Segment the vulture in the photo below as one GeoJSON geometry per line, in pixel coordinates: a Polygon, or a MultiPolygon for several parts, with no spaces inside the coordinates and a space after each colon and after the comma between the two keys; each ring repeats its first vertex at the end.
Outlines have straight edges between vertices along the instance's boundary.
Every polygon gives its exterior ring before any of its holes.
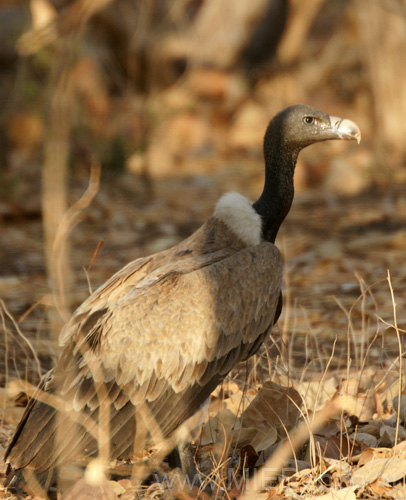
{"type": "Polygon", "coordinates": [[[5,455],[8,468],[7,485],[16,487],[26,474],[51,474],[61,465],[98,456],[101,451],[101,436],[106,436],[109,460],[129,458],[170,438],[174,448],[186,440],[184,429],[200,425],[211,393],[236,364],[255,354],[279,316],[282,305],[281,287],[283,266],[281,255],[274,243],[279,229],[290,209],[294,194],[294,171],[299,152],[310,144],[333,139],[360,140],[360,130],[354,122],[332,116],[307,105],[294,105],[283,110],[270,121],[264,137],[265,178],[262,195],[253,203],[238,193],[227,193],[220,198],[211,217],[192,235],[172,248],[131,262],[115,274],[91,295],[75,312],[60,333],[60,352],[56,365],[45,377],[29,402],[5,455]]]}

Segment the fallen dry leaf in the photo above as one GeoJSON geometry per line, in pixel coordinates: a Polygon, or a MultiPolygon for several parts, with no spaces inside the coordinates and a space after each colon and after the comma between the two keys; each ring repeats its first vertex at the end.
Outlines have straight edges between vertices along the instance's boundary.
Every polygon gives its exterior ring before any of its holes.
{"type": "Polygon", "coordinates": [[[332,489],[329,493],[319,496],[301,496],[301,498],[308,500],[356,500],[355,492],[358,488],[358,486],[352,486],[344,488],[337,490],[332,489]]]}
{"type": "Polygon", "coordinates": [[[391,490],[392,488],[389,484],[385,482],[380,479],[378,479],[378,480],[370,484],[369,485],[370,490],[371,489],[374,494],[380,497],[384,496],[387,492],[391,490]]]}
{"type": "Polygon", "coordinates": [[[384,447],[391,447],[395,445],[395,441],[396,437],[402,440],[406,440],[406,430],[400,426],[398,430],[394,427],[391,427],[387,425],[383,424],[380,430],[380,444],[384,447]]]}
{"type": "Polygon", "coordinates": [[[401,395],[400,404],[399,406],[399,398],[397,395],[393,400],[393,407],[398,414],[399,412],[400,421],[402,422],[406,422],[406,395],[401,395]]]}
{"type": "Polygon", "coordinates": [[[334,376],[321,380],[315,380],[307,382],[298,382],[294,381],[294,388],[296,389],[303,399],[303,403],[306,408],[312,409],[312,411],[316,411],[324,407],[325,403],[331,400],[337,392],[338,386],[338,379],[334,376]]]}
{"type": "Polygon", "coordinates": [[[105,481],[102,485],[98,486],[92,486],[87,483],[85,479],[81,479],[73,486],[62,496],[61,500],[118,500],[118,496],[112,488],[109,482],[105,481]]]}
{"type": "Polygon", "coordinates": [[[367,448],[362,451],[359,457],[358,464],[360,466],[365,464],[376,458],[389,458],[394,455],[393,454],[392,450],[389,448],[377,448],[369,447],[371,448],[367,448]]]}
{"type": "Polygon", "coordinates": [[[375,438],[379,438],[380,436],[380,429],[383,424],[381,421],[371,421],[364,425],[358,427],[358,432],[361,433],[365,433],[374,436],[375,438]]]}
{"type": "Polygon", "coordinates": [[[262,422],[269,426],[276,428],[282,426],[288,429],[294,426],[298,421],[300,414],[300,406],[302,402],[302,398],[294,388],[281,386],[271,381],[265,382],[255,398],[242,414],[241,419],[243,425],[252,426],[258,425],[258,423],[262,422]]]}
{"type": "Polygon", "coordinates": [[[305,457],[306,460],[310,460],[315,448],[315,458],[332,458],[338,460],[342,458],[347,456],[349,452],[349,446],[348,441],[345,437],[337,436],[332,436],[327,439],[323,436],[315,435],[311,438],[310,442],[313,446],[308,446],[305,457]]]}
{"type": "Polygon", "coordinates": [[[406,458],[400,458],[392,457],[390,458],[380,458],[373,460],[362,466],[353,473],[350,482],[352,485],[356,485],[362,487],[370,484],[380,479],[388,483],[395,482],[402,478],[406,475],[406,458]]]}
{"type": "Polygon", "coordinates": [[[326,457],[322,460],[327,463],[328,467],[333,471],[337,471],[341,474],[349,474],[352,470],[351,466],[346,461],[342,460],[340,460],[328,457],[326,457]]]}
{"type": "Polygon", "coordinates": [[[204,425],[199,440],[200,445],[203,446],[218,442],[223,442],[231,435],[237,433],[241,430],[241,425],[239,421],[239,417],[244,407],[249,404],[254,399],[254,395],[245,394],[241,390],[239,393],[233,394],[229,397],[223,400],[214,400],[209,408],[209,419],[204,425]]]}
{"type": "Polygon", "coordinates": [[[364,432],[356,432],[358,433],[352,433],[349,437],[351,440],[355,440],[358,444],[373,448],[377,445],[378,440],[374,435],[364,432]]]}
{"type": "Polygon", "coordinates": [[[406,440],[404,440],[395,445],[393,449],[401,453],[406,453],[406,440]]]}
{"type": "Polygon", "coordinates": [[[368,395],[360,394],[356,396],[345,394],[340,397],[340,402],[343,408],[349,416],[356,416],[360,421],[365,422],[371,420],[376,413],[376,403],[374,395],[372,391],[368,391],[368,395]]]}
{"type": "Polygon", "coordinates": [[[107,482],[108,483],[112,490],[119,496],[126,492],[126,488],[119,482],[111,480],[107,482]]]}
{"type": "Polygon", "coordinates": [[[385,495],[387,498],[391,498],[395,500],[406,500],[406,486],[402,485],[398,485],[391,490],[386,492],[385,495]]]}
{"type": "MultiPolygon", "coordinates": [[[[297,391],[290,387],[284,387],[270,381],[267,381],[255,396],[248,393],[244,394],[240,391],[221,401],[215,400],[209,410],[210,420],[204,425],[199,443],[203,446],[220,441],[224,441],[225,436],[231,437],[231,443],[239,448],[250,445],[257,452],[267,449],[277,441],[278,435],[283,435],[296,424],[300,414],[299,408],[301,403],[301,398],[297,391]],[[223,407],[218,410],[220,403],[223,407]]],[[[232,385],[229,390],[234,390],[232,385]]]]}

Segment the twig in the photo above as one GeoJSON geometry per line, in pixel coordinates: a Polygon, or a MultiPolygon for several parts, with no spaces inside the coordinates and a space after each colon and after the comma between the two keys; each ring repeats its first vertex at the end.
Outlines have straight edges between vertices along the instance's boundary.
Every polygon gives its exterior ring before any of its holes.
{"type": "MultiPolygon", "coordinates": [[[[32,354],[37,366],[38,375],[41,379],[41,373],[40,362],[36,352],[33,346],[30,341],[23,333],[15,320],[11,314],[8,310],[3,300],[0,298],[0,306],[1,304],[0,314],[3,320],[3,325],[5,329],[5,324],[2,311],[3,311],[13,324],[14,327],[19,335],[24,341],[28,346],[32,354]]],[[[6,365],[7,367],[7,362],[6,365]]]]}
{"type": "Polygon", "coordinates": [[[396,333],[398,342],[399,350],[399,369],[398,392],[398,403],[396,424],[395,441],[394,440],[395,447],[398,443],[400,422],[400,410],[402,391],[402,343],[398,326],[397,321],[397,314],[396,309],[397,305],[395,300],[394,293],[391,281],[390,271],[388,269],[387,274],[387,278],[390,290],[393,308],[394,326],[396,333]]]}
{"type": "Polygon", "coordinates": [[[87,208],[98,191],[99,187],[100,175],[101,169],[100,165],[92,165],[89,185],[87,189],[80,199],[67,210],[63,215],[58,227],[54,240],[51,259],[54,264],[56,283],[54,294],[54,298],[57,309],[65,321],[69,320],[69,315],[67,311],[65,289],[66,291],[65,264],[64,257],[68,236],[79,221],[82,211],[87,208]]]}

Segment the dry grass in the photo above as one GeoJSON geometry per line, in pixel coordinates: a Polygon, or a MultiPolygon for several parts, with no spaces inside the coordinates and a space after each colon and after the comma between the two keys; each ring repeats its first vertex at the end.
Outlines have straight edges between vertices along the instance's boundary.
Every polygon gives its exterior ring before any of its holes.
{"type": "MultiPolygon", "coordinates": [[[[279,359],[274,356],[275,345],[289,341],[286,313],[294,317],[296,305],[285,301],[285,319],[282,324],[287,331],[275,332],[271,343],[266,345],[261,355],[233,372],[223,387],[221,398],[224,405],[230,396],[227,390],[228,384],[235,384],[237,392],[259,394],[269,379],[278,381],[281,393],[287,385],[295,387],[302,396],[302,404],[298,404],[290,398],[288,404],[297,410],[298,426],[292,427],[282,420],[275,444],[268,450],[257,449],[258,457],[270,455],[254,474],[247,469],[248,455],[240,450],[228,421],[221,422],[223,438],[211,445],[198,446],[197,466],[203,480],[201,487],[197,487],[176,472],[169,474],[161,461],[174,445],[174,440],[163,440],[158,428],[148,429],[160,444],[159,450],[148,459],[124,466],[123,473],[132,476],[130,492],[140,488],[140,494],[146,498],[155,495],[158,487],[162,494],[188,498],[209,485],[213,498],[232,498],[237,492],[244,491],[243,498],[251,498],[270,487],[269,492],[281,492],[281,488],[292,489],[298,493],[329,492],[324,480],[328,477],[336,489],[337,463],[349,467],[345,478],[340,476],[341,486],[351,487],[351,479],[361,468],[356,467],[364,446],[356,440],[373,421],[384,428],[387,424],[380,420],[390,418],[393,431],[391,446],[386,440],[386,456],[402,457],[396,446],[404,439],[403,418],[401,411],[393,412],[393,399],[401,397],[405,387],[402,336],[405,332],[398,326],[396,295],[388,272],[387,281],[387,296],[392,305],[392,321],[382,320],[373,292],[375,286],[368,286],[359,278],[362,292],[347,311],[341,303],[337,303],[337,311],[344,310],[347,320],[347,357],[345,370],[337,370],[332,364],[335,354],[335,342],[332,343],[330,358],[325,360],[319,345],[306,342],[303,357],[313,360],[321,369],[309,372],[297,370],[294,347],[279,349],[279,359]],[[368,356],[374,345],[382,339],[382,326],[396,330],[399,354],[386,371],[372,369],[368,356]],[[160,485],[154,483],[145,489],[141,487],[143,480],[156,469],[160,485]],[[376,414],[367,421],[362,416],[365,406],[374,400],[376,414]],[[367,296],[375,308],[376,323],[371,325],[367,296]],[[341,443],[333,454],[328,443],[334,435],[341,443]],[[373,379],[365,394],[365,373],[373,379]],[[308,472],[305,477],[299,464],[307,462],[308,472]],[[332,395],[329,385],[334,376],[336,387],[332,395]],[[334,432],[327,430],[332,423],[336,426],[334,432]],[[297,469],[292,477],[292,467],[297,469]],[[310,383],[314,386],[309,394],[310,383]],[[294,463],[288,462],[293,455],[294,463]]],[[[90,461],[86,468],[85,477],[93,487],[104,482],[112,470],[108,458],[108,408],[100,426],[90,426],[88,430],[99,442],[100,458],[90,461]]],[[[19,390],[51,405],[65,414],[65,405],[58,397],[38,390],[24,380],[18,382],[9,380],[8,388],[14,395],[19,390]]],[[[6,315],[30,350],[26,357],[37,359],[35,351],[3,304],[3,328],[6,315]]],[[[242,398],[237,407],[232,427],[249,407],[252,401],[242,398]]],[[[264,401],[269,414],[269,426],[273,425],[271,416],[275,410],[275,398],[264,401]]],[[[353,490],[359,499],[371,487],[367,482],[353,490]]],[[[75,414],[73,418],[86,427],[90,425],[85,415],[75,414]]],[[[216,395],[213,401],[217,410],[211,418],[222,418],[216,395]]],[[[99,396],[103,401],[104,385],[99,385],[99,396]]],[[[246,431],[243,419],[239,437],[246,431]]],[[[368,448],[380,450],[378,439],[375,445],[368,448]]],[[[286,290],[285,299],[292,296],[291,290],[286,290]]],[[[34,491],[40,492],[39,485],[33,485],[34,491]]],[[[315,334],[310,330],[306,336],[312,338],[315,334]]],[[[152,421],[144,416],[141,420],[152,421]]]]}
{"type": "MultiPolygon", "coordinates": [[[[300,263],[287,244],[287,265],[284,293],[285,300],[283,320],[259,356],[234,371],[213,398],[215,409],[208,425],[221,427],[219,440],[202,446],[197,438],[196,464],[203,480],[201,486],[191,485],[178,471],[170,472],[162,460],[176,441],[163,439],[158,428],[143,429],[136,447],[142,450],[146,432],[150,431],[159,447],[154,455],[125,464],[109,464],[109,425],[107,404],[101,408],[100,425],[95,426],[81,413],[69,415],[87,428],[99,443],[99,457],[83,465],[85,478],[92,487],[104,484],[112,470],[133,478],[122,494],[122,498],[134,498],[138,488],[143,498],[169,497],[193,498],[198,494],[205,498],[204,486],[211,484],[211,497],[230,500],[238,496],[250,498],[267,489],[263,497],[286,498],[296,495],[328,494],[330,489],[354,486],[354,476],[366,463],[365,448],[388,457],[402,458],[405,439],[402,394],[405,390],[403,309],[398,320],[398,303],[404,291],[398,256],[390,270],[397,281],[395,286],[390,274],[366,276],[361,270],[356,278],[361,293],[354,301],[336,291],[328,306],[312,270],[336,284],[348,285],[348,269],[353,283],[353,271],[360,268],[363,252],[371,256],[364,266],[373,267],[383,254],[401,252],[403,243],[377,242],[372,232],[373,244],[349,248],[336,258],[306,255],[300,263]],[[265,399],[259,415],[276,437],[273,445],[241,450],[237,440],[253,431],[241,418],[269,381],[277,383],[287,409],[297,414],[295,427],[275,413],[276,392],[269,392],[273,399],[265,399]],[[241,396],[232,418],[215,424],[223,406],[228,404],[232,396],[241,396]],[[324,317],[316,315],[298,289],[307,291],[324,317]],[[159,481],[143,487],[142,481],[156,469],[159,481]],[[397,341],[386,355],[385,335],[394,334],[397,341]],[[296,389],[303,400],[300,405],[287,393],[287,387],[296,389]],[[298,281],[297,275],[304,275],[308,281],[298,281]],[[269,411],[269,423],[261,412],[269,411]],[[253,457],[264,465],[252,465],[253,457]],[[236,438],[234,426],[241,425],[236,438]],[[382,254],[373,254],[376,246],[382,254]],[[232,385],[236,393],[227,392],[232,385]]],[[[53,83],[50,87],[49,133],[44,145],[42,206],[45,228],[48,278],[53,282],[52,293],[38,300],[38,292],[32,293],[30,307],[16,319],[2,299],[0,312],[3,334],[4,378],[10,392],[2,397],[1,445],[12,434],[16,418],[11,416],[16,391],[20,390],[66,413],[64,403],[56,396],[36,389],[32,382],[41,375],[40,357],[52,349],[24,334],[25,321],[42,306],[51,316],[49,331],[56,333],[69,316],[70,303],[69,284],[75,273],[69,265],[69,242],[74,228],[98,192],[99,169],[93,168],[88,191],[68,210],[67,158],[70,151],[71,109],[75,99],[69,86],[78,49],[77,40],[89,19],[108,3],[78,0],[48,26],[35,29],[21,39],[20,51],[34,53],[57,40],[61,51],[52,66],[53,83]],[[11,352],[10,344],[19,346],[11,352]]],[[[315,0],[306,11],[307,17],[300,16],[300,2],[280,52],[280,62],[288,67],[255,89],[270,108],[278,106],[283,99],[319,100],[320,81],[325,86],[342,67],[367,64],[372,77],[365,83],[372,93],[360,91],[350,103],[368,124],[368,109],[373,109],[378,137],[371,147],[386,151],[389,145],[397,162],[404,152],[404,126],[405,96],[399,85],[404,67],[404,16],[390,10],[394,2],[352,2],[355,8],[349,16],[359,29],[356,43],[366,49],[367,61],[359,60],[357,51],[345,52],[355,41],[338,33],[315,60],[299,51],[323,2],[315,0]],[[296,59],[298,64],[297,73],[288,66],[296,59]]],[[[134,121],[148,120],[146,128],[151,129],[162,107],[165,120],[181,106],[194,109],[196,95],[185,96],[187,76],[169,92],[146,92],[139,107],[154,117],[134,116],[134,121]],[[174,109],[164,103],[171,100],[175,101],[174,109]]],[[[238,98],[240,90],[233,79],[230,89],[224,91],[224,101],[205,95],[200,103],[215,124],[222,123],[224,129],[233,124],[235,110],[254,97],[249,93],[238,98]]],[[[195,214],[175,218],[174,207],[185,208],[180,201],[169,197],[167,179],[160,183],[158,178],[154,186],[156,193],[168,195],[168,207],[148,197],[147,218],[138,222],[147,226],[161,221],[164,212],[172,214],[178,226],[189,226],[195,214]],[[156,203],[154,214],[149,206],[156,203]]],[[[348,495],[360,498],[395,493],[402,479],[380,485],[378,476],[372,483],[356,484],[348,495]]],[[[170,15],[182,37],[187,29],[186,1],[175,2],[170,15]]],[[[160,41],[135,39],[141,32],[148,36],[145,29],[134,34],[133,47],[141,52],[145,46],[157,48],[160,41]]],[[[198,216],[206,209],[198,190],[184,203],[188,208],[196,203],[198,216]]],[[[142,3],[141,12],[151,33],[154,21],[151,4],[142,3]]],[[[171,56],[163,52],[145,80],[165,72],[159,61],[171,56]]],[[[170,188],[177,193],[194,189],[185,181],[170,188]]],[[[180,151],[164,150],[166,155],[178,166],[180,151]]],[[[324,227],[325,233],[338,225],[336,212],[324,227]]],[[[326,237],[310,236],[311,246],[320,247],[326,237]]],[[[144,167],[154,150],[140,153],[144,167]]],[[[99,400],[105,400],[105,386],[98,386],[99,400]]],[[[105,213],[117,211],[115,207],[99,205],[105,213]]],[[[149,81],[151,88],[160,88],[161,81],[149,81]]],[[[44,497],[43,489],[36,483],[33,488],[44,497]]],[[[98,244],[89,266],[94,264],[99,248],[98,244]]],[[[337,96],[332,97],[332,107],[339,107],[337,96]]],[[[214,31],[209,23],[208,27],[215,47],[214,31]]],[[[220,84],[228,83],[226,77],[220,73],[220,84]]],[[[129,67],[138,76],[134,61],[129,67]]],[[[298,232],[306,217],[295,226],[298,232]]],[[[292,233],[291,241],[302,243],[292,233]]],[[[248,189],[243,178],[240,188],[248,189]]],[[[124,233],[134,226],[127,223],[124,233]]],[[[219,136],[228,138],[221,128],[219,136]]],[[[82,255],[76,261],[87,262],[82,255]]],[[[361,218],[354,221],[363,227],[361,218]]],[[[346,236],[345,227],[339,236],[346,236]]]]}

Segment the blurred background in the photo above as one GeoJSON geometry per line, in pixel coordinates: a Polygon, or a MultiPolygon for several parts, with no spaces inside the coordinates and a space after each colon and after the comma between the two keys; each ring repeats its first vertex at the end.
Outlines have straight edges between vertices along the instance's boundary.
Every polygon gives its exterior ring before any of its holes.
{"type": "MultiPolygon", "coordinates": [[[[211,212],[216,201],[224,191],[236,190],[254,200],[261,192],[263,180],[262,137],[271,116],[290,104],[305,103],[356,122],[362,130],[362,145],[328,142],[306,149],[300,156],[295,179],[296,201],[277,241],[286,261],[285,294],[287,301],[281,331],[284,336],[311,334],[322,351],[338,335],[347,349],[349,316],[361,306],[363,312],[351,319],[357,356],[363,360],[364,344],[378,332],[396,340],[395,330],[377,320],[377,316],[392,325],[393,305],[388,286],[388,269],[398,303],[398,324],[406,325],[406,272],[404,261],[406,246],[406,0],[28,0],[0,0],[0,291],[4,337],[2,384],[10,373],[34,381],[50,363],[59,330],[71,312],[92,290],[131,259],[167,248],[192,233],[211,212]]],[[[369,349],[368,356],[382,358],[382,349],[369,349]]],[[[297,366],[308,362],[298,347],[297,366]]]]}

